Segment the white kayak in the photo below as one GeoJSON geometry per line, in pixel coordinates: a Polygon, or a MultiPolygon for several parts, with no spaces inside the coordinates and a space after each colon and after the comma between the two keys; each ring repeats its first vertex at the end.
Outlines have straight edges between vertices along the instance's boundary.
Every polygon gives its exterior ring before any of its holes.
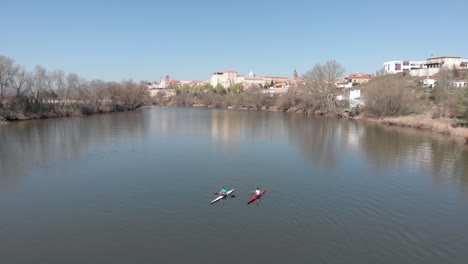
{"type": "Polygon", "coordinates": [[[212,204],[220,200],[225,197],[229,196],[232,192],[234,192],[235,189],[231,189],[233,190],[228,191],[226,196],[221,196],[221,195],[217,197],[217,198],[210,202],[212,203],[209,204],[212,204]]]}

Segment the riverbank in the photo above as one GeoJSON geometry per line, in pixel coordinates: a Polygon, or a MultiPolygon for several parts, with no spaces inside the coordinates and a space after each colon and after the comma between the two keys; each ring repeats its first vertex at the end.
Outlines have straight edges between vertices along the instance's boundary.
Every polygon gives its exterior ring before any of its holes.
{"type": "Polygon", "coordinates": [[[82,116],[94,115],[112,113],[132,111],[136,111],[141,109],[145,107],[140,107],[133,109],[124,109],[116,110],[116,109],[105,111],[99,110],[101,111],[89,112],[73,112],[73,111],[62,113],[51,112],[29,113],[16,113],[15,115],[9,116],[5,118],[0,116],[0,125],[5,125],[11,122],[25,121],[42,119],[57,118],[77,117],[82,116]]]}
{"type": "MultiPolygon", "coordinates": [[[[460,138],[468,144],[468,128],[460,127],[454,127],[455,119],[443,118],[434,119],[429,114],[423,115],[415,115],[377,118],[366,116],[365,112],[361,113],[354,111],[341,110],[340,113],[335,114],[322,110],[309,110],[296,106],[287,109],[279,107],[275,105],[255,107],[251,107],[240,104],[236,106],[230,105],[216,105],[214,104],[208,105],[198,102],[191,104],[185,104],[184,106],[194,107],[226,109],[241,110],[268,111],[275,112],[283,112],[332,117],[345,118],[361,121],[376,123],[383,125],[404,127],[415,128],[439,134],[449,136],[460,138]]],[[[173,106],[178,106],[177,102],[171,100],[164,105],[173,106]]]]}
{"type": "MultiPolygon", "coordinates": [[[[189,107],[240,110],[268,111],[273,112],[283,112],[332,117],[345,118],[352,118],[353,120],[366,121],[384,125],[415,128],[441,134],[461,138],[468,142],[468,128],[453,126],[455,120],[446,118],[442,119],[435,119],[425,115],[418,115],[391,117],[377,118],[368,117],[364,114],[360,114],[353,112],[344,111],[338,114],[333,114],[323,110],[305,111],[299,107],[294,107],[287,109],[280,109],[275,106],[255,108],[242,106],[232,106],[218,107],[211,105],[206,105],[199,103],[195,103],[192,105],[183,105],[189,107]]],[[[134,109],[88,112],[75,112],[57,113],[51,112],[18,114],[13,116],[5,117],[0,117],[0,125],[4,125],[10,122],[23,121],[41,119],[69,117],[83,116],[90,115],[139,110],[141,107],[134,109]]],[[[169,101],[166,106],[178,106],[169,101]]]]}
{"type": "Polygon", "coordinates": [[[431,118],[425,115],[419,115],[403,116],[393,117],[375,118],[367,117],[364,115],[359,115],[353,118],[357,120],[362,120],[393,126],[408,127],[426,130],[437,133],[462,138],[468,143],[468,128],[460,127],[454,127],[453,125],[455,120],[446,118],[441,118],[437,119],[431,118]]]}
{"type": "Polygon", "coordinates": [[[5,118],[1,119],[0,117],[0,125],[1,123],[5,124],[9,122],[24,121],[40,119],[56,118],[65,117],[80,116],[85,115],[87,114],[70,112],[59,114],[61,113],[47,112],[41,112],[37,113],[29,112],[27,113],[14,113],[10,115],[7,115],[5,118]]]}

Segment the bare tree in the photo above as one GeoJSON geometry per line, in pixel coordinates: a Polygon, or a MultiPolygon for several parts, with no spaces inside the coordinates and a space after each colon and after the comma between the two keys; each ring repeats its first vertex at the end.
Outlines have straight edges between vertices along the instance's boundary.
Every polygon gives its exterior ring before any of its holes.
{"type": "Polygon", "coordinates": [[[56,94],[57,100],[54,101],[54,105],[58,110],[58,111],[62,112],[66,106],[67,102],[66,91],[66,87],[65,74],[63,70],[57,70],[49,72],[50,83],[51,85],[51,90],[56,94]]]}
{"type": "Polygon", "coordinates": [[[73,73],[68,73],[67,77],[66,78],[66,83],[67,89],[73,90],[78,89],[79,85],[79,76],[77,74],[73,73]]]}
{"type": "Polygon", "coordinates": [[[30,73],[25,70],[24,66],[20,65],[18,66],[17,67],[16,72],[12,79],[11,84],[11,86],[13,93],[17,98],[18,99],[24,96],[31,91],[32,82],[32,78],[30,73]]]}
{"type": "Polygon", "coordinates": [[[456,113],[456,96],[454,87],[452,85],[453,77],[452,72],[446,69],[441,69],[438,75],[438,79],[434,89],[435,100],[437,105],[437,110],[436,115],[440,117],[453,117],[456,113]]]}
{"type": "Polygon", "coordinates": [[[393,116],[398,116],[414,107],[415,97],[405,80],[397,76],[392,75],[388,75],[374,79],[365,85],[366,111],[369,115],[378,117],[393,116]]]}
{"type": "Polygon", "coordinates": [[[385,68],[383,67],[374,73],[374,77],[377,77],[385,75],[385,68]]]}
{"type": "Polygon", "coordinates": [[[15,98],[10,98],[11,103],[10,105],[10,109],[17,112],[22,112],[26,111],[29,106],[29,99],[31,96],[31,89],[33,81],[31,74],[25,70],[24,66],[18,64],[15,75],[13,76],[12,81],[10,85],[11,89],[10,89],[12,94],[15,98]]]}
{"type": "Polygon", "coordinates": [[[108,102],[107,97],[108,99],[108,93],[107,88],[108,86],[106,82],[102,80],[91,80],[88,87],[89,95],[88,95],[90,103],[92,103],[95,107],[97,111],[101,111],[103,107],[105,107],[108,102]]]}
{"type": "Polygon", "coordinates": [[[14,64],[14,60],[11,58],[3,56],[0,56],[0,103],[2,103],[6,94],[6,91],[12,81],[12,79],[16,71],[16,67],[14,64]]]}
{"type": "Polygon", "coordinates": [[[63,94],[63,90],[65,89],[65,74],[63,70],[56,70],[49,73],[49,74],[52,87],[50,88],[53,90],[60,96],[63,94]]]}
{"type": "Polygon", "coordinates": [[[87,89],[88,87],[88,83],[85,79],[80,77],[78,74],[74,73],[69,73],[66,78],[66,90],[65,95],[67,99],[67,100],[84,101],[88,100],[88,93],[87,89]]]}
{"type": "Polygon", "coordinates": [[[319,108],[332,112],[336,112],[336,106],[335,97],[337,89],[335,83],[338,78],[342,77],[345,71],[344,67],[336,61],[327,61],[323,65],[319,63],[315,65],[312,69],[306,72],[302,77],[305,83],[303,87],[304,92],[313,96],[318,104],[319,108]]]}
{"type": "Polygon", "coordinates": [[[265,105],[266,99],[268,99],[269,95],[265,94],[262,93],[262,89],[258,88],[249,88],[249,89],[242,93],[240,95],[239,100],[240,98],[240,103],[245,107],[249,109],[260,110],[265,105]]]}

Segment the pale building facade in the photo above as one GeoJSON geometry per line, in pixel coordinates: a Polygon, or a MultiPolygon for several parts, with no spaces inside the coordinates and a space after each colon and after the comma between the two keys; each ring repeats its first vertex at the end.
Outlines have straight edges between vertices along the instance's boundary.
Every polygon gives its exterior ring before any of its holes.
{"type": "Polygon", "coordinates": [[[236,71],[230,70],[226,70],[228,71],[219,72],[215,72],[211,74],[210,80],[210,84],[214,86],[215,87],[219,84],[226,88],[240,82],[238,79],[239,75],[236,71]]]}
{"type": "Polygon", "coordinates": [[[411,70],[411,76],[420,77],[428,76],[432,76],[438,73],[442,68],[449,69],[468,69],[468,59],[463,59],[459,57],[449,56],[440,56],[438,57],[434,57],[428,58],[424,66],[419,69],[415,69],[411,70]]]}
{"type": "Polygon", "coordinates": [[[416,69],[423,68],[426,62],[427,61],[404,61],[396,60],[394,61],[390,61],[384,62],[383,66],[384,68],[384,72],[387,74],[394,74],[404,72],[409,72],[413,69],[416,69]]]}
{"type": "Polygon", "coordinates": [[[359,89],[346,89],[342,92],[343,93],[338,95],[334,98],[338,101],[347,100],[349,101],[349,107],[354,108],[352,107],[357,107],[364,106],[364,101],[362,97],[361,96],[361,90],[359,89]]]}
{"type": "Polygon", "coordinates": [[[468,82],[464,80],[457,80],[452,82],[451,81],[451,85],[458,88],[468,88],[468,82]]]}
{"type": "Polygon", "coordinates": [[[265,85],[265,80],[263,78],[259,77],[244,77],[243,81],[243,85],[246,87],[263,87],[261,86],[265,85]]]}
{"type": "Polygon", "coordinates": [[[451,56],[439,56],[429,58],[425,61],[389,61],[384,63],[384,72],[387,74],[392,74],[404,72],[409,72],[412,76],[419,77],[423,77],[432,76],[438,73],[441,68],[452,69],[468,69],[468,59],[463,59],[459,57],[451,56]]]}
{"type": "Polygon", "coordinates": [[[210,84],[216,87],[219,83],[225,88],[229,87],[236,84],[242,84],[245,88],[252,87],[262,87],[266,84],[274,83],[276,87],[280,88],[284,88],[290,81],[288,77],[276,76],[262,76],[256,77],[254,73],[251,70],[248,76],[239,75],[238,72],[231,70],[220,72],[215,72],[211,74],[210,79],[210,84]]]}
{"type": "Polygon", "coordinates": [[[357,89],[355,90],[350,90],[349,100],[350,106],[351,108],[356,107],[364,106],[364,101],[362,97],[361,96],[361,90],[357,89]]]}

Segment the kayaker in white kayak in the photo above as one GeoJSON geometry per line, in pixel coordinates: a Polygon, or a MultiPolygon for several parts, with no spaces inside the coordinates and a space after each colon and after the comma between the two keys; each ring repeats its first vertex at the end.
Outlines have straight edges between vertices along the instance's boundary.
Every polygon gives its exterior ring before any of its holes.
{"type": "Polygon", "coordinates": [[[261,192],[258,186],[257,189],[255,191],[255,195],[260,195],[261,192]]]}
{"type": "Polygon", "coordinates": [[[226,196],[228,191],[224,188],[226,187],[222,187],[222,188],[219,193],[219,195],[224,196],[226,196]]]}

